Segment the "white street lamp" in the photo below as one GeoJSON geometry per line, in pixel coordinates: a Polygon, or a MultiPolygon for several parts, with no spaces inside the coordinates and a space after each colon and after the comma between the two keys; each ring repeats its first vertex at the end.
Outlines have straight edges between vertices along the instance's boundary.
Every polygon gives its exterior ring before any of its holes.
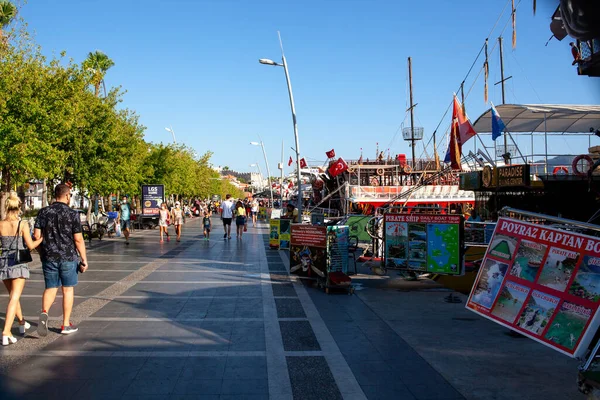
{"type": "Polygon", "coordinates": [[[175,133],[172,127],[168,128],[170,127],[165,127],[165,130],[171,133],[172,133],[174,143],[176,144],[177,143],[175,137],[175,133]]]}
{"type": "Polygon", "coordinates": [[[259,184],[261,186],[259,186],[261,190],[264,188],[263,179],[259,164],[257,163],[252,163],[254,164],[249,164],[250,167],[256,167],[258,168],[259,178],[260,179],[259,184]]]}
{"type": "Polygon", "coordinates": [[[297,171],[298,197],[298,206],[297,204],[299,218],[298,222],[302,223],[303,219],[302,208],[303,203],[302,190],[301,170],[300,165],[300,152],[297,125],[297,121],[291,84],[286,59],[284,55],[280,33],[278,32],[282,54],[282,64],[277,63],[270,59],[259,59],[259,63],[267,65],[278,66],[282,66],[284,69],[288,90],[290,102],[295,140],[296,164],[297,171]]]}
{"type": "Polygon", "coordinates": [[[265,162],[267,170],[267,181],[269,186],[271,201],[271,207],[274,207],[274,203],[272,187],[270,175],[271,175],[266,153],[265,151],[264,144],[261,139],[261,141],[259,142],[250,142],[250,144],[256,146],[260,145],[262,149],[265,160],[265,162]]]}

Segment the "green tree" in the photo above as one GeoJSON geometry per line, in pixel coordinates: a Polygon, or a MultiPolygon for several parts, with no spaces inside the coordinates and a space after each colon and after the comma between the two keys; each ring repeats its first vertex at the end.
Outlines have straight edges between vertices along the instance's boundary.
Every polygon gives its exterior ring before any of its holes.
{"type": "Polygon", "coordinates": [[[0,3],[0,40],[4,44],[6,44],[6,38],[4,30],[15,18],[17,14],[17,9],[15,5],[9,1],[3,0],[0,3]]]}
{"type": "Polygon", "coordinates": [[[104,91],[106,97],[106,88],[104,82],[104,78],[108,69],[114,66],[114,62],[104,53],[98,50],[94,52],[90,52],[82,64],[83,69],[90,77],[90,82],[94,87],[95,96],[98,97],[100,93],[100,86],[104,85],[104,91]]]}

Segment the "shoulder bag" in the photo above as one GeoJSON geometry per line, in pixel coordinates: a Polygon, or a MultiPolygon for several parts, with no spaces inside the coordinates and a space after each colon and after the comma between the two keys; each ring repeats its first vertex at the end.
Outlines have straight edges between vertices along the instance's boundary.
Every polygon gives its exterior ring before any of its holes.
{"type": "Polygon", "coordinates": [[[23,240],[20,235],[20,229],[21,221],[19,221],[14,243],[16,243],[15,264],[23,264],[28,263],[33,261],[30,251],[27,247],[24,249],[19,249],[19,239],[23,240]]]}

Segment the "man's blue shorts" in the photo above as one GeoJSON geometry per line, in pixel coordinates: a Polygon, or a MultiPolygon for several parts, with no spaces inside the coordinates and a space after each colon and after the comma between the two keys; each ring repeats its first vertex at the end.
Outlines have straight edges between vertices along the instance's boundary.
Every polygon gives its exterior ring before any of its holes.
{"type": "Polygon", "coordinates": [[[59,261],[55,262],[51,261],[42,262],[42,266],[45,284],[46,289],[62,287],[73,287],[77,285],[78,281],[78,276],[77,271],[78,265],[78,261],[59,261]]]}
{"type": "Polygon", "coordinates": [[[131,227],[131,221],[129,220],[121,220],[121,230],[130,229],[131,227]]]}

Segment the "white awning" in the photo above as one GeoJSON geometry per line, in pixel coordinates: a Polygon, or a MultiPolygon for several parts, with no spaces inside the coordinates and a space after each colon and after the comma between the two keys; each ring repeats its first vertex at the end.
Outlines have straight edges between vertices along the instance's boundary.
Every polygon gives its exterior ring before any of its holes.
{"type": "MultiPolygon", "coordinates": [[[[497,111],[505,125],[508,132],[515,133],[521,132],[562,133],[589,133],[591,128],[600,130],[600,106],[594,105],[520,105],[506,104],[496,106],[497,111]]],[[[475,130],[480,133],[487,133],[492,132],[492,115],[491,108],[476,120],[473,125],[475,130]]]]}

